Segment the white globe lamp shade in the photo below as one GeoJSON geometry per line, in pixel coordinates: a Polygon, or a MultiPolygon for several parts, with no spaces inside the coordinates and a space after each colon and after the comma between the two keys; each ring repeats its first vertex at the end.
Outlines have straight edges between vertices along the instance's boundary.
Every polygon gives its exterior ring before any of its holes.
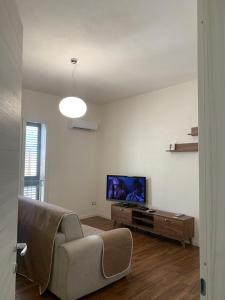
{"type": "Polygon", "coordinates": [[[61,113],[62,114],[67,117],[72,118],[79,118],[86,114],[87,108],[87,106],[85,102],[81,99],[77,97],[67,97],[63,99],[62,99],[59,104],[59,109],[61,113]]]}

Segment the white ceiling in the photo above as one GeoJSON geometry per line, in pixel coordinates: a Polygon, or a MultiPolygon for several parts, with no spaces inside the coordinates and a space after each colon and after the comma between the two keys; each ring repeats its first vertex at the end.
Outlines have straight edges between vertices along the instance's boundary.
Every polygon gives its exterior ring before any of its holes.
{"type": "Polygon", "coordinates": [[[24,27],[24,77],[23,81],[24,87],[62,96],[70,94],[72,65],[70,63],[70,57],[76,57],[80,59],[76,71],[76,95],[93,102],[102,103],[150,91],[196,78],[197,66],[197,7],[196,0],[17,0],[24,27]]]}

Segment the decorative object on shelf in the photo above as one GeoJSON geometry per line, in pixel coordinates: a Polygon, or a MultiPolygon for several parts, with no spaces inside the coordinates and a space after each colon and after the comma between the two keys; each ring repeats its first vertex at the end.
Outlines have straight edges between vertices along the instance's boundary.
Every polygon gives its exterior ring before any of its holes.
{"type": "Polygon", "coordinates": [[[170,151],[175,151],[176,147],[176,142],[172,143],[170,145],[170,151]]]}
{"type": "MultiPolygon", "coordinates": [[[[77,97],[71,96],[70,97],[66,97],[61,100],[59,104],[59,109],[61,113],[62,114],[67,117],[72,118],[79,118],[86,114],[87,108],[86,103],[81,99],[77,97]]],[[[77,66],[78,60],[79,59],[73,58],[72,57],[71,62],[74,66],[74,68],[72,74],[72,80],[74,79],[75,69],[76,64],[77,66]]]]}
{"type": "Polygon", "coordinates": [[[188,135],[194,136],[198,136],[198,127],[192,127],[191,129],[191,133],[188,133],[188,135]]]}

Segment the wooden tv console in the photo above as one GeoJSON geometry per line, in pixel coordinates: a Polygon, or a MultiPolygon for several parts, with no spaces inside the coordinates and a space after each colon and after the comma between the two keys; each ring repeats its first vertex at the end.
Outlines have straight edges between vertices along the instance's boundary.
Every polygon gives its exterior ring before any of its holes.
{"type": "Polygon", "coordinates": [[[168,212],[157,210],[154,212],[147,212],[138,208],[138,207],[133,208],[127,207],[122,207],[118,204],[113,204],[111,207],[111,218],[115,224],[126,225],[136,229],[142,230],[148,232],[176,240],[180,241],[184,247],[187,240],[192,245],[192,239],[194,235],[194,218],[184,215],[180,217],[176,217],[176,214],[168,212]]]}

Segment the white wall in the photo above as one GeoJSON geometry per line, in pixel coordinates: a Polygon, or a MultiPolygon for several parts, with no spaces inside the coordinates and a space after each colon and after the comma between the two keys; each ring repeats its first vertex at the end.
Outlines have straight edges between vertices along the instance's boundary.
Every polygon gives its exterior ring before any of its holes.
{"type": "Polygon", "coordinates": [[[198,243],[198,225],[199,211],[198,188],[198,153],[171,153],[165,152],[171,142],[197,142],[199,138],[186,135],[193,126],[197,126],[198,122],[198,114],[197,81],[192,81],[158,91],[122,100],[107,104],[102,107],[102,120],[101,129],[100,152],[101,161],[99,173],[99,183],[97,211],[100,215],[110,217],[110,202],[107,202],[105,197],[106,191],[106,174],[113,174],[145,176],[148,178],[148,192],[149,206],[168,211],[187,214],[196,218],[196,224],[195,243],[198,243]]]}
{"type": "MultiPolygon", "coordinates": [[[[90,132],[78,130],[68,130],[68,119],[62,116],[58,110],[58,105],[60,98],[51,95],[27,90],[23,90],[22,101],[22,115],[25,120],[45,123],[47,126],[47,156],[46,175],[47,201],[75,210],[81,216],[87,216],[96,214],[96,206],[92,206],[91,202],[97,200],[97,168],[98,132],[90,132]]],[[[88,104],[88,110],[86,118],[97,122],[99,118],[99,111],[97,106],[88,104]]]]}

